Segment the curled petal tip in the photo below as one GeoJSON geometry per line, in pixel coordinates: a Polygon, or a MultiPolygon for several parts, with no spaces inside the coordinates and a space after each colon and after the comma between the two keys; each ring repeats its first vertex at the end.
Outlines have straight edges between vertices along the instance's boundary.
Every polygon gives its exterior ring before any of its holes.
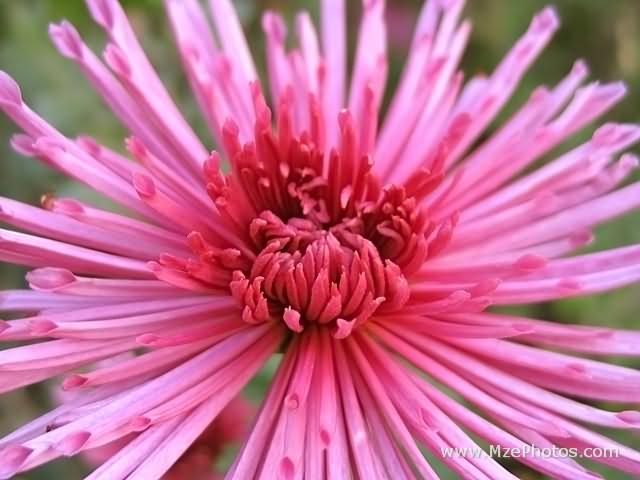
{"type": "Polygon", "coordinates": [[[156,192],[155,182],[153,180],[150,176],[137,172],[132,175],[132,182],[135,189],[140,196],[144,198],[149,198],[154,196],[156,192]]]}
{"type": "Polygon", "coordinates": [[[348,321],[339,317],[336,321],[336,325],[335,330],[333,333],[333,337],[336,339],[344,339],[350,335],[354,327],[354,321],[348,321]]]}
{"type": "Polygon", "coordinates": [[[132,429],[132,430],[136,432],[140,432],[146,430],[150,426],[152,422],[150,418],[143,416],[137,416],[129,421],[129,425],[132,429]]]}
{"type": "Polygon", "coordinates": [[[291,480],[294,478],[296,469],[293,460],[289,457],[285,457],[281,459],[279,467],[280,474],[280,478],[284,480],[291,480]]]}
{"type": "Polygon", "coordinates": [[[39,154],[52,157],[66,151],[64,147],[58,139],[49,137],[42,136],[36,139],[33,145],[34,148],[39,154]]]}
{"type": "Polygon", "coordinates": [[[582,377],[591,377],[588,368],[584,364],[577,362],[571,362],[566,365],[566,369],[568,373],[582,377]]]}
{"type": "Polygon", "coordinates": [[[211,152],[204,165],[207,170],[214,173],[218,173],[221,162],[221,158],[219,152],[215,151],[211,151],[211,152]]]}
{"type": "Polygon", "coordinates": [[[13,477],[18,472],[33,450],[21,445],[12,445],[0,451],[0,479],[8,479],[13,477]]]}
{"type": "Polygon", "coordinates": [[[58,199],[50,198],[48,204],[43,207],[55,212],[68,215],[80,215],[86,212],[81,203],[73,199],[58,199]]]}
{"type": "Polygon", "coordinates": [[[519,323],[515,322],[511,326],[514,330],[520,334],[525,334],[534,333],[535,329],[531,326],[525,323],[519,323]]]}
{"type": "Polygon", "coordinates": [[[229,117],[224,121],[223,128],[223,133],[228,136],[236,137],[239,133],[240,132],[238,124],[231,118],[229,117]]]}
{"type": "Polygon", "coordinates": [[[542,268],[547,265],[547,260],[543,257],[539,255],[531,254],[525,254],[516,260],[514,267],[520,270],[526,271],[530,271],[535,270],[542,268]]]}
{"type": "Polygon", "coordinates": [[[425,427],[432,431],[437,432],[439,429],[437,422],[432,414],[422,407],[420,410],[420,419],[425,427]]]}
{"type": "Polygon", "coordinates": [[[68,435],[59,442],[54,448],[61,453],[66,456],[72,456],[79,452],[86,444],[91,436],[91,433],[86,431],[78,431],[80,432],[75,432],[68,435]]]}
{"type": "Polygon", "coordinates": [[[608,86],[610,89],[610,93],[614,96],[622,96],[626,94],[628,90],[628,87],[625,81],[619,81],[609,84],[608,86]]]}
{"type": "Polygon", "coordinates": [[[129,136],[125,141],[126,147],[129,152],[138,160],[142,163],[148,158],[148,151],[143,142],[134,136],[129,136]]]}
{"type": "Polygon", "coordinates": [[[79,34],[73,25],[66,21],[63,21],[59,24],[49,24],[49,35],[57,50],[65,57],[76,59],[81,59],[83,55],[83,43],[79,34]]]}
{"type": "Polygon", "coordinates": [[[297,393],[294,393],[287,395],[284,402],[287,408],[291,410],[295,410],[299,407],[300,403],[299,395],[297,393]]]}
{"type": "Polygon", "coordinates": [[[636,168],[640,165],[640,159],[636,156],[632,154],[626,154],[621,157],[620,162],[621,168],[632,170],[636,168]]]}
{"type": "Polygon", "coordinates": [[[289,307],[284,310],[283,319],[286,324],[292,331],[297,332],[302,332],[304,328],[301,322],[301,318],[300,313],[293,309],[289,307]]]}
{"type": "Polygon", "coordinates": [[[558,29],[560,23],[560,19],[556,9],[551,6],[547,6],[534,17],[532,24],[532,28],[534,32],[539,33],[552,32],[558,29]]]}
{"type": "Polygon", "coordinates": [[[148,334],[143,334],[136,337],[136,343],[147,346],[152,345],[158,341],[160,337],[158,335],[147,333],[148,334]]]}
{"type": "Polygon", "coordinates": [[[40,291],[55,291],[73,284],[76,280],[75,276],[71,271],[61,268],[45,267],[32,270],[26,274],[26,279],[32,289],[40,291]]]}
{"type": "Polygon", "coordinates": [[[636,428],[640,428],[640,411],[624,411],[616,414],[616,417],[626,423],[636,428]]]}
{"type": "Polygon", "coordinates": [[[466,301],[470,299],[472,295],[467,291],[465,290],[455,290],[455,291],[451,293],[448,297],[448,301],[449,300],[453,303],[457,303],[466,301]]]}
{"type": "Polygon", "coordinates": [[[353,118],[351,113],[348,109],[344,108],[339,112],[338,116],[338,120],[341,130],[344,130],[348,128],[353,126],[353,118]]]}
{"type": "Polygon", "coordinates": [[[612,83],[601,85],[594,91],[591,101],[597,104],[613,104],[619,101],[627,94],[628,88],[624,82],[616,82],[612,83]]]}
{"type": "Polygon", "coordinates": [[[13,78],[3,71],[0,71],[0,106],[6,106],[19,107],[22,103],[22,97],[20,89],[18,85],[13,78]]]}
{"type": "Polygon", "coordinates": [[[76,138],[76,144],[83,150],[92,156],[97,157],[101,154],[101,148],[99,144],[92,138],[88,136],[83,135],[76,138]]]}
{"type": "Polygon", "coordinates": [[[34,147],[34,139],[28,135],[24,134],[15,134],[10,138],[10,143],[13,150],[22,155],[27,156],[33,156],[38,153],[34,147]]]}
{"type": "Polygon", "coordinates": [[[578,280],[571,278],[564,278],[557,281],[557,286],[559,289],[574,292],[580,291],[582,288],[582,286],[578,280]]]}
{"type": "Polygon", "coordinates": [[[114,72],[123,77],[130,77],[132,73],[131,65],[128,60],[124,52],[114,44],[110,42],[106,47],[103,54],[105,61],[114,72]]]}
{"type": "Polygon", "coordinates": [[[29,323],[30,331],[32,334],[39,335],[46,334],[52,331],[58,327],[56,323],[47,319],[40,319],[38,320],[34,320],[29,323]]]}
{"type": "Polygon", "coordinates": [[[572,72],[574,75],[582,77],[582,76],[586,76],[589,72],[589,67],[587,63],[584,59],[579,59],[574,62],[572,69],[572,72]]]}
{"type": "Polygon", "coordinates": [[[584,246],[589,244],[593,242],[594,236],[592,232],[588,230],[584,230],[576,232],[571,234],[569,240],[571,244],[577,247],[584,246]]]}
{"type": "Polygon", "coordinates": [[[282,18],[278,15],[271,11],[266,11],[262,17],[262,27],[265,32],[269,35],[271,35],[276,42],[281,43],[285,40],[287,33],[286,26],[282,18]]]}
{"type": "Polygon", "coordinates": [[[321,428],[319,433],[320,439],[322,443],[325,447],[329,446],[331,442],[331,435],[327,429],[325,428],[321,428]]]}
{"type": "Polygon", "coordinates": [[[158,262],[154,261],[150,261],[146,263],[146,265],[149,270],[154,273],[158,273],[162,268],[160,264],[158,262]]]}
{"type": "Polygon", "coordinates": [[[72,374],[63,381],[62,387],[64,391],[71,390],[83,386],[88,383],[88,378],[84,376],[76,374],[72,374]]]}
{"type": "Polygon", "coordinates": [[[114,0],[87,0],[87,5],[93,19],[100,25],[107,29],[112,29],[115,23],[115,4],[114,0]]]}

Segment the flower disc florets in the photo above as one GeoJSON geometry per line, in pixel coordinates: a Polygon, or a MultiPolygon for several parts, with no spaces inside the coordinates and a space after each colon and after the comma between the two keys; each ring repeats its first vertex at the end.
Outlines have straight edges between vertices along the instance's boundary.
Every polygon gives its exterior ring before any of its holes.
{"type": "MultiPolygon", "coordinates": [[[[291,109],[285,101],[280,104],[276,134],[273,130],[270,112],[256,86],[254,97],[256,113],[255,137],[250,141],[241,143],[237,126],[229,120],[223,130],[226,150],[230,153],[231,171],[227,176],[219,173],[217,156],[212,157],[208,169],[208,192],[227,221],[233,224],[248,247],[233,254],[238,262],[228,286],[243,308],[242,318],[250,324],[282,319],[292,331],[299,332],[311,324],[328,326],[336,338],[344,338],[356,327],[369,319],[375,311],[392,311],[403,306],[410,299],[407,277],[423,264],[430,251],[442,242],[443,229],[430,222],[424,212],[416,208],[416,198],[408,196],[406,186],[390,186],[383,188],[373,171],[371,159],[360,146],[351,114],[345,110],[339,114],[340,146],[327,153],[323,149],[323,137],[318,119],[312,113],[307,130],[296,136],[291,129],[291,109]]],[[[312,97],[310,111],[320,115],[312,97]]]]}

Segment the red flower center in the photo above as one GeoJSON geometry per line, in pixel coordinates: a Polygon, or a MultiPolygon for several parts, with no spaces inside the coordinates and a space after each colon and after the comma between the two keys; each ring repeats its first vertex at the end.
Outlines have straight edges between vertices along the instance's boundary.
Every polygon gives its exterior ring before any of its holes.
{"type": "Polygon", "coordinates": [[[299,332],[311,324],[330,327],[335,337],[343,338],[378,311],[388,311],[400,308],[408,301],[410,293],[406,277],[417,270],[433,250],[441,248],[448,229],[430,221],[409,192],[424,194],[426,185],[437,176],[426,170],[405,185],[381,188],[378,178],[371,169],[372,161],[364,146],[366,139],[358,138],[351,115],[346,110],[340,114],[340,147],[325,154],[317,102],[311,101],[311,117],[308,121],[308,129],[296,136],[291,129],[292,110],[286,101],[279,105],[277,135],[273,130],[270,111],[256,88],[254,99],[257,117],[254,139],[242,143],[236,125],[230,121],[224,127],[225,146],[231,160],[231,171],[227,176],[219,173],[217,155],[212,156],[206,169],[209,193],[222,215],[247,243],[246,251],[230,249],[216,257],[233,272],[229,287],[243,308],[243,320],[253,323],[282,319],[292,331],[299,332]]]}

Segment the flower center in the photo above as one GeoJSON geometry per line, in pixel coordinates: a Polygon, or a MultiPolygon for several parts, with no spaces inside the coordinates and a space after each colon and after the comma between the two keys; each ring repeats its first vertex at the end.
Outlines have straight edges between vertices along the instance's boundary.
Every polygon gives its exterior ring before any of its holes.
{"type": "Polygon", "coordinates": [[[310,219],[292,218],[285,223],[270,211],[266,211],[253,221],[250,227],[252,238],[256,245],[262,247],[248,274],[239,270],[235,271],[230,287],[234,297],[244,304],[243,319],[254,324],[281,317],[292,331],[300,332],[307,326],[312,324],[329,326],[337,338],[344,338],[356,327],[368,320],[377,309],[399,309],[409,298],[408,286],[400,268],[392,260],[382,258],[372,241],[353,231],[347,222],[327,229],[319,229],[310,219]]]}
{"type": "MultiPolygon", "coordinates": [[[[446,236],[446,228],[430,222],[415,200],[431,177],[428,171],[405,185],[381,187],[363,139],[358,136],[350,114],[344,110],[339,117],[340,135],[339,146],[326,153],[323,148],[323,135],[313,114],[306,129],[296,133],[292,128],[291,111],[285,99],[278,109],[277,134],[273,130],[270,111],[257,90],[254,99],[256,114],[255,137],[244,144],[240,139],[238,127],[229,121],[223,128],[225,147],[230,159],[231,171],[227,176],[220,173],[215,155],[205,172],[208,182],[207,189],[222,217],[234,226],[250,255],[229,249],[219,254],[219,261],[232,272],[229,288],[243,309],[242,318],[251,323],[282,320],[293,332],[299,332],[312,325],[329,327],[336,338],[343,338],[373,315],[401,308],[408,300],[410,294],[406,276],[416,271],[446,236]]],[[[311,98],[311,112],[317,106],[311,98]]]]}

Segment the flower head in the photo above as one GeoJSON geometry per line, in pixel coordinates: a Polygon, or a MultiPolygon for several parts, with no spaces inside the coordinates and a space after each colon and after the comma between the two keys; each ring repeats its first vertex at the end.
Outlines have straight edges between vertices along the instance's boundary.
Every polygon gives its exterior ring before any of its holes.
{"type": "MultiPolygon", "coordinates": [[[[487,310],[488,306],[521,304],[596,293],[638,281],[640,249],[637,245],[568,257],[591,240],[591,228],[640,204],[640,183],[620,187],[638,160],[622,152],[640,139],[640,127],[611,123],[598,128],[590,140],[533,171],[527,167],[617,103],[626,91],[622,84],[584,84],[588,69],[580,60],[554,88],[541,87],[494,133],[480,139],[559,25],[553,9],[543,9],[493,73],[464,81],[458,66],[470,33],[470,22],[461,20],[463,0],[427,0],[419,18],[404,71],[384,119],[380,114],[387,70],[384,0],[364,0],[354,66],[348,82],[344,0],[322,0],[320,36],[306,12],[295,18],[296,47],[288,51],[286,23],[274,12],[264,14],[268,82],[261,82],[230,0],[210,1],[215,36],[197,0],[165,0],[186,75],[218,149],[210,153],[183,118],[141,48],[117,0],[87,0],[90,12],[109,37],[101,60],[67,21],[50,27],[50,35],[59,52],[74,61],[132,135],[125,141],[130,159],[87,137],[68,139],[27,106],[16,83],[6,74],[0,73],[0,107],[22,130],[11,141],[16,151],[31,156],[89,186],[131,211],[130,217],[67,198],[44,196],[41,209],[0,197],[1,219],[21,231],[0,230],[0,260],[36,268],[26,275],[30,290],[3,291],[0,308],[23,316],[0,324],[0,339],[25,343],[1,352],[0,392],[63,375],[63,388],[75,393],[58,407],[0,440],[0,478],[6,478],[56,458],[130,440],[87,478],[94,479],[154,479],[202,464],[197,448],[220,413],[274,353],[284,353],[255,422],[226,478],[438,478],[419,448],[424,446],[462,478],[515,478],[490,455],[450,455],[447,448],[479,449],[467,430],[493,445],[522,449],[527,446],[616,449],[618,456],[595,459],[630,474],[640,474],[640,453],[591,430],[589,426],[638,429],[640,413],[630,410],[607,411],[582,400],[634,403],[640,398],[640,372],[574,355],[640,355],[640,334],[603,328],[567,326],[487,310]],[[440,385],[458,393],[472,408],[441,391],[440,385]]],[[[549,477],[574,480],[598,478],[574,460],[533,454],[518,459],[549,477]]]]}

